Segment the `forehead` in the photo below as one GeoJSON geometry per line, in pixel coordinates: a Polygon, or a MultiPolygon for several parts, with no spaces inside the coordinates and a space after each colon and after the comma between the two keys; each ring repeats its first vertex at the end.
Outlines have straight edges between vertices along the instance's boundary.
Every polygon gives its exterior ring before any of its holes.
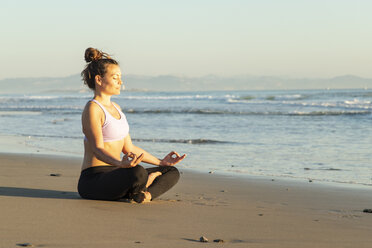
{"type": "Polygon", "coordinates": [[[111,75],[115,75],[116,74],[121,75],[121,71],[119,66],[117,65],[112,64],[108,65],[106,69],[107,73],[107,74],[111,75]]]}

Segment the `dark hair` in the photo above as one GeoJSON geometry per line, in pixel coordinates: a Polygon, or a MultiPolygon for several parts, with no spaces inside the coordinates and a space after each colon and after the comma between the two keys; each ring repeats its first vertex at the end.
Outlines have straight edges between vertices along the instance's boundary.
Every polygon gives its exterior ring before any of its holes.
{"type": "Polygon", "coordinates": [[[84,82],[90,89],[95,90],[95,75],[99,75],[103,78],[106,72],[107,66],[111,64],[118,65],[118,62],[110,57],[108,54],[101,51],[97,49],[93,48],[90,47],[85,50],[85,55],[84,57],[86,62],[88,63],[85,68],[81,73],[84,82]]]}

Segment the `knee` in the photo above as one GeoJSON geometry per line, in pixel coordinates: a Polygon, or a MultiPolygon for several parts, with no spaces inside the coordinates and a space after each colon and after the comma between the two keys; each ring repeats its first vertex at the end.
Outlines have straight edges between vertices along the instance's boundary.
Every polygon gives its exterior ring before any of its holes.
{"type": "Polygon", "coordinates": [[[148,178],[148,174],[147,172],[142,166],[138,165],[129,169],[131,172],[131,177],[133,180],[135,184],[141,184],[146,183],[148,178]]]}
{"type": "Polygon", "coordinates": [[[169,173],[172,177],[172,178],[174,181],[174,183],[177,183],[180,177],[180,173],[179,171],[176,167],[172,166],[168,169],[170,170],[166,173],[169,173]]]}

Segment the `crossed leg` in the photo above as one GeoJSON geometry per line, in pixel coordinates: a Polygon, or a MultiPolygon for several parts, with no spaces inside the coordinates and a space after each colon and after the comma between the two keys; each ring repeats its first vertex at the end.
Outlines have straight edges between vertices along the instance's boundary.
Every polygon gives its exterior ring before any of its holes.
{"type": "Polygon", "coordinates": [[[174,186],[178,181],[180,176],[178,171],[175,167],[171,166],[163,166],[159,167],[146,168],[148,175],[148,179],[146,185],[146,189],[135,195],[133,198],[137,203],[148,202],[164,193],[174,186]]]}

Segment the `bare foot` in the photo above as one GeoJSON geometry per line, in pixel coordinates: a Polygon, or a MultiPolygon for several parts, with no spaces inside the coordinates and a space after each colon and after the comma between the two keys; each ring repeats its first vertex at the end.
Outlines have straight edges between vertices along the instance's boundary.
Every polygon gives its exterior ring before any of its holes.
{"type": "Polygon", "coordinates": [[[160,172],[156,172],[149,174],[147,183],[146,184],[146,188],[148,188],[158,176],[162,175],[162,173],[160,172]]]}
{"type": "Polygon", "coordinates": [[[133,195],[133,200],[138,203],[143,203],[150,202],[152,198],[151,193],[146,191],[147,192],[142,191],[141,192],[133,195]]]}
{"type": "Polygon", "coordinates": [[[151,193],[149,192],[144,192],[145,196],[145,198],[143,202],[150,202],[152,198],[151,193]]]}

